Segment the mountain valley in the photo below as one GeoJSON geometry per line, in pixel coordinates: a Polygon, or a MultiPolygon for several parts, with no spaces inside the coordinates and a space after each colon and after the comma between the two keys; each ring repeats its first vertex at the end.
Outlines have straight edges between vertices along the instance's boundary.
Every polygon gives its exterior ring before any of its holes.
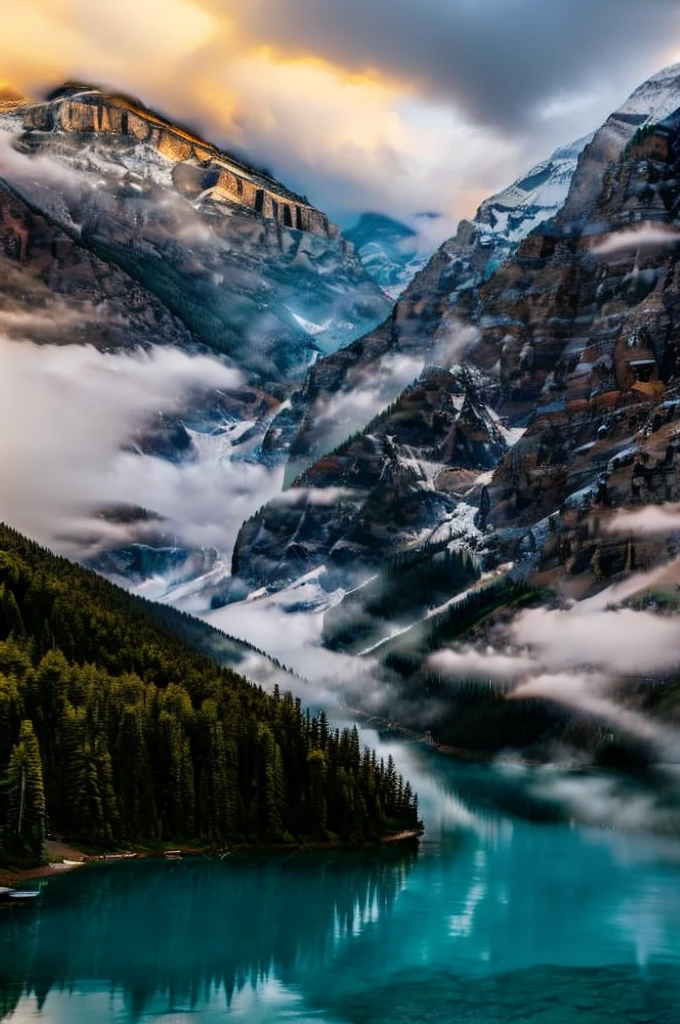
{"type": "MultiPolygon", "coordinates": [[[[320,679],[358,663],[359,684],[347,687],[346,701],[448,746],[494,755],[509,747],[542,759],[569,750],[573,756],[648,762],[665,739],[640,732],[640,717],[674,705],[675,683],[670,662],[647,693],[627,687],[620,669],[603,673],[594,654],[580,662],[539,651],[527,621],[577,622],[581,605],[603,616],[632,614],[642,631],[672,622],[677,491],[678,323],[680,124],[680,68],[672,66],[648,81],[593,134],[563,149],[484,203],[428,261],[414,257],[413,228],[369,214],[345,238],[304,197],[131,100],[81,85],[67,85],[36,105],[17,97],[2,102],[3,328],[10,342],[94,346],[104,355],[167,348],[210,358],[238,374],[230,387],[195,386],[135,432],[128,454],[189,471],[198,506],[203,473],[244,473],[235,510],[226,510],[223,540],[197,546],[151,504],[123,500],[93,510],[101,522],[127,531],[125,544],[99,539],[86,556],[89,565],[138,592],[223,623],[274,607],[273,623],[306,621],[305,635],[321,658],[320,679]],[[598,694],[566,699],[558,674],[568,668],[598,694]],[[666,524],[635,527],[647,508],[666,524]]],[[[256,631],[243,637],[281,658],[264,613],[256,631]]],[[[654,658],[641,658],[636,675],[657,679],[654,658]]]]}

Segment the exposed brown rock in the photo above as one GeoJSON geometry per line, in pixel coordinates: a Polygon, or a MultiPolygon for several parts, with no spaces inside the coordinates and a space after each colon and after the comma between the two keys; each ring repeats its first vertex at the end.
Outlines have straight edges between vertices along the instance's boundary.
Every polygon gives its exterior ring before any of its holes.
{"type": "Polygon", "coordinates": [[[187,163],[207,182],[199,192],[209,189],[212,198],[245,206],[284,225],[312,233],[329,234],[334,231],[327,218],[302,198],[284,189],[279,183],[222,152],[211,144],[148,110],[138,102],[122,96],[106,94],[90,86],[72,85],[58,90],[44,103],[33,104],[22,110],[25,131],[59,131],[78,134],[94,133],[128,136],[152,146],[164,157],[177,164],[187,163]]]}

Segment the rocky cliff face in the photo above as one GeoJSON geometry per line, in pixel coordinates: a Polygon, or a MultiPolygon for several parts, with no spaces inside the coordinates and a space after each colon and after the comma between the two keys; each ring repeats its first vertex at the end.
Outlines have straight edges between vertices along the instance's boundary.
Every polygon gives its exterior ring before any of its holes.
{"type": "MultiPolygon", "coordinates": [[[[329,425],[326,411],[331,397],[337,406],[338,395],[351,394],[366,381],[382,376],[386,360],[396,356],[420,356],[426,361],[445,358],[450,365],[461,358],[472,335],[461,327],[481,324],[486,313],[479,302],[481,285],[490,280],[530,234],[554,219],[562,232],[581,231],[599,193],[606,170],[619,157],[638,129],[668,117],[680,104],[680,66],[672,66],[642,84],[596,133],[558,151],[508,188],[483,203],[473,221],[462,221],[455,237],[446,242],[406,289],[386,322],[336,355],[320,360],[310,372],[296,408],[297,417],[286,424],[291,446],[289,481],[338,441],[338,427],[329,425]]],[[[402,385],[398,375],[380,391],[385,404],[398,396],[402,385]]],[[[362,427],[360,414],[341,424],[347,433],[362,427]]]]}
{"type": "Polygon", "coordinates": [[[595,134],[580,158],[565,204],[559,211],[558,220],[563,227],[574,224],[578,227],[588,215],[599,193],[603,177],[611,163],[618,159],[637,130],[647,124],[656,124],[674,112],[680,104],[680,63],[664,69],[639,87],[617,111],[613,112],[604,124],[595,134]]]}
{"type": "Polygon", "coordinates": [[[177,167],[173,175],[178,191],[192,198],[201,197],[241,206],[284,226],[315,234],[338,236],[338,229],[329,223],[328,218],[305,199],[287,189],[265,172],[250,167],[188,131],[164,119],[130,98],[105,93],[99,89],[75,84],[65,86],[53,92],[45,103],[24,106],[22,110],[24,131],[63,132],[79,135],[116,136],[147,145],[177,167]]]}
{"type": "Polygon", "coordinates": [[[363,431],[306,471],[291,490],[269,504],[242,528],[233,557],[232,573],[254,585],[281,585],[323,564],[349,587],[351,578],[381,564],[385,555],[408,543],[427,543],[435,537],[450,539],[473,532],[480,476],[497,464],[508,447],[508,437],[487,404],[490,396],[481,377],[473,371],[431,368],[389,408],[363,431]],[[472,493],[475,506],[468,504],[472,493]]]}
{"type": "Polygon", "coordinates": [[[148,290],[118,266],[104,261],[33,209],[6,185],[0,184],[0,273],[4,332],[12,336],[50,344],[87,343],[106,351],[157,345],[175,345],[185,348],[198,347],[198,339],[148,290]]]}
{"type": "Polygon", "coordinates": [[[515,250],[522,239],[536,227],[553,216],[565,201],[579,158],[589,137],[556,152],[549,160],[535,168],[504,191],[490,198],[481,206],[474,221],[462,221],[455,237],[446,242],[422,269],[418,269],[400,297],[388,321],[363,338],[332,357],[320,360],[312,369],[297,403],[299,423],[287,427],[291,440],[289,481],[316,457],[332,447],[341,431],[350,432],[363,426],[359,415],[329,426],[326,411],[330,396],[349,395],[377,376],[385,381],[380,395],[383,405],[397,397],[403,385],[397,373],[390,380],[389,365],[394,359],[415,358],[442,360],[448,365],[457,362],[471,336],[463,327],[472,321],[479,287],[515,250]]]}
{"type": "Polygon", "coordinates": [[[514,418],[533,412],[529,428],[508,462],[498,468],[492,489],[495,522],[526,524],[554,511],[596,477],[620,451],[636,446],[639,428],[645,425],[678,371],[680,252],[675,224],[680,200],[677,188],[679,138],[676,130],[663,124],[631,143],[621,158],[605,174],[601,190],[581,231],[537,233],[520,246],[516,259],[507,264],[483,290],[482,301],[488,324],[469,355],[478,365],[497,370],[503,394],[500,410],[514,418]]]}
{"type": "Polygon", "coordinates": [[[56,92],[43,104],[16,104],[4,114],[0,174],[24,202],[101,261],[122,270],[155,298],[209,349],[230,359],[257,382],[283,381],[302,374],[312,358],[352,340],[383,317],[389,303],[364,270],[353,251],[319,211],[262,172],[255,171],[129,100],[75,85],[56,92]]]}
{"type": "MultiPolygon", "coordinates": [[[[425,433],[398,454],[402,467],[434,462],[440,470],[430,475],[429,503],[450,499],[450,480],[457,500],[480,506],[481,522],[494,526],[482,541],[489,567],[520,559],[540,547],[548,529],[548,518],[589,492],[596,496],[614,465],[627,481],[619,497],[631,496],[645,475],[640,433],[666,423],[666,392],[678,371],[680,243],[675,223],[679,213],[680,135],[676,117],[652,126],[639,111],[640,94],[615,116],[583,151],[567,202],[558,216],[520,241],[516,252],[464,300],[445,245],[409,289],[386,325],[342,353],[317,365],[307,385],[319,394],[339,390],[344,379],[360,387],[393,344],[402,353],[424,352],[426,361],[455,321],[464,340],[464,364],[476,368],[475,387],[482,420],[504,434],[506,453],[493,472],[483,477],[484,460],[472,461],[454,445],[447,459],[433,453],[425,433]],[[604,151],[614,152],[614,159],[603,165],[604,151]],[[627,470],[617,466],[623,452],[627,470]],[[474,467],[473,478],[462,475],[474,467]]],[[[277,518],[271,506],[239,538],[236,568],[254,583],[272,581],[249,550],[265,521],[267,536],[277,538],[267,554],[280,579],[291,578],[305,561],[298,546],[289,562],[290,544],[299,524],[277,518]]],[[[369,505],[375,532],[388,537],[391,551],[430,536],[428,514],[402,518],[403,497],[378,483],[369,505]]],[[[314,479],[320,488],[343,487],[375,457],[370,426],[353,443],[354,463],[351,467],[334,456],[320,460],[296,482],[292,492],[314,479]]],[[[308,509],[303,527],[316,541],[311,545],[317,565],[337,557],[337,534],[346,524],[339,509],[336,516],[308,509]],[[325,541],[314,535],[314,522],[324,518],[325,541]],[[328,529],[328,518],[334,518],[336,533],[328,529]]],[[[680,98],[680,70],[659,77],[664,87],[640,91],[653,98],[656,115],[680,98]]],[[[385,434],[407,431],[419,416],[402,405],[403,398],[386,418],[385,434]]],[[[444,371],[429,400],[436,408],[448,400],[444,371]]],[[[484,445],[492,465],[499,446],[493,444],[494,429],[487,427],[484,445]]],[[[674,472],[674,454],[646,454],[650,465],[668,457],[668,473],[674,472]]],[[[472,528],[469,539],[479,548],[479,537],[472,528]]],[[[436,514],[446,522],[443,505],[436,514]]],[[[351,544],[351,557],[362,558],[351,544]]]]}

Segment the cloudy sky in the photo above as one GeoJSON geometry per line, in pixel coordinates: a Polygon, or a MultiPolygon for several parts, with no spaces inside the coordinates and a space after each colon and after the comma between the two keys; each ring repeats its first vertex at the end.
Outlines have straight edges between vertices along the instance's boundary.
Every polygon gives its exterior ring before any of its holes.
{"type": "Polygon", "coordinates": [[[94,3],[90,0],[4,0],[0,38],[0,79],[31,94],[69,78],[100,82],[131,92],[168,114],[191,123],[222,145],[246,152],[343,222],[364,208],[404,215],[433,208],[453,218],[472,212],[480,200],[557,147],[592,130],[644,79],[665,64],[680,60],[680,3],[676,0],[247,0],[118,0],[114,3],[94,3]]]}

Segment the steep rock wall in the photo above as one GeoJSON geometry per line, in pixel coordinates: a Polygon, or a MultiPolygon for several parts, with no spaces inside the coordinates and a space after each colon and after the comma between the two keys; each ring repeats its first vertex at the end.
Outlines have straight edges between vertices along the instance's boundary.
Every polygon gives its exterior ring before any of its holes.
{"type": "Polygon", "coordinates": [[[23,112],[23,123],[25,131],[60,132],[83,134],[90,133],[128,137],[153,147],[164,157],[185,171],[175,182],[185,184],[188,193],[200,194],[209,192],[211,198],[237,204],[283,225],[314,234],[333,235],[338,232],[324,214],[264,174],[248,168],[226,155],[210,144],[122,97],[111,96],[90,88],[66,89],[45,102],[27,106],[23,112]]]}

